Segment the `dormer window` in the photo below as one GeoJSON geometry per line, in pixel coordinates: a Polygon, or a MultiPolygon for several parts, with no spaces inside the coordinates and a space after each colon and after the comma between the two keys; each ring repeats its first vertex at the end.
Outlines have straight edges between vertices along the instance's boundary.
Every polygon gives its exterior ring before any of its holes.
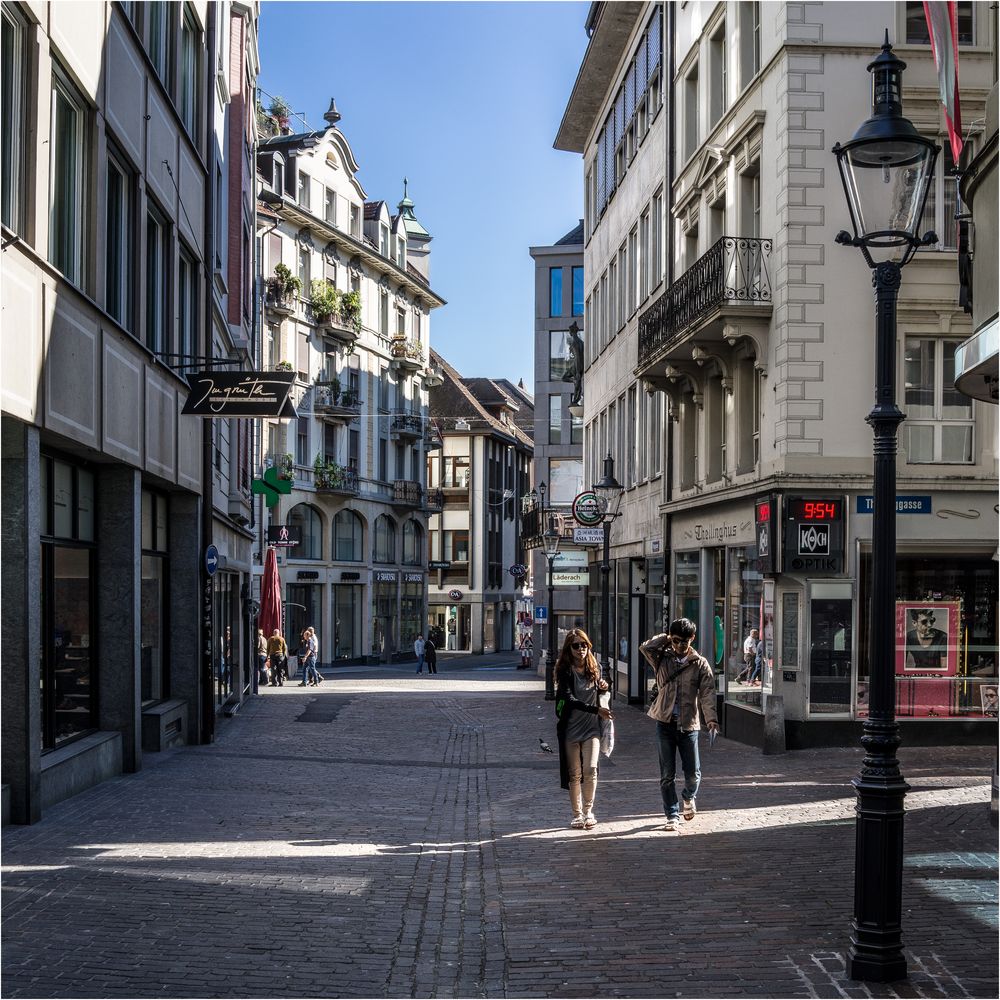
{"type": "Polygon", "coordinates": [[[339,168],[338,162],[336,157],[334,153],[331,151],[326,154],[326,163],[328,167],[335,170],[339,168]]]}
{"type": "Polygon", "coordinates": [[[406,243],[405,236],[401,235],[396,235],[396,253],[395,262],[399,268],[405,270],[406,263],[405,259],[406,243]]]}
{"type": "Polygon", "coordinates": [[[380,252],[383,257],[390,258],[390,251],[389,247],[390,243],[390,237],[389,228],[382,224],[379,228],[380,234],[380,252]]]}
{"type": "Polygon", "coordinates": [[[273,180],[272,189],[276,195],[282,196],[284,190],[284,184],[285,168],[284,161],[276,155],[273,159],[273,180]]]}
{"type": "Polygon", "coordinates": [[[300,171],[298,175],[298,201],[301,208],[309,210],[310,206],[310,180],[309,176],[300,171]]]}
{"type": "Polygon", "coordinates": [[[355,204],[351,204],[350,211],[350,234],[357,239],[360,238],[360,212],[359,207],[355,204]]]}

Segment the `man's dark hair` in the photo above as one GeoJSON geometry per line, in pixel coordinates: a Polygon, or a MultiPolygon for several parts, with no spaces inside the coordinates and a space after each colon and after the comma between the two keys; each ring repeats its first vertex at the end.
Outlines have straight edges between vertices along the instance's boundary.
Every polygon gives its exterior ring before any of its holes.
{"type": "Polygon", "coordinates": [[[671,622],[669,628],[669,634],[685,639],[692,640],[695,636],[697,632],[697,627],[694,622],[687,618],[680,618],[671,622]]]}

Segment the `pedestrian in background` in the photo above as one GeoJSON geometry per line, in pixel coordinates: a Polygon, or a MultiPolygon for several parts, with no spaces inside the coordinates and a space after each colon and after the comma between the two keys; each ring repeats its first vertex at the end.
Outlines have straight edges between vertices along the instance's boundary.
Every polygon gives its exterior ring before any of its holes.
{"type": "Polygon", "coordinates": [[[267,643],[267,652],[270,665],[270,686],[283,686],[284,680],[287,676],[287,645],[279,629],[275,628],[267,643]]]}
{"type": "Polygon", "coordinates": [[[598,778],[598,762],[602,732],[601,721],[614,718],[609,708],[600,705],[600,694],[608,689],[608,683],[603,679],[588,636],[583,630],[574,628],[569,631],[555,667],[557,731],[559,745],[561,786],[569,790],[573,815],[570,826],[575,829],[592,829],[597,823],[593,810],[598,778]]]}
{"type": "Polygon", "coordinates": [[[756,651],[759,641],[759,630],[756,628],[751,628],[743,644],[743,667],[735,678],[735,682],[739,683],[749,678],[754,666],[756,655],[756,651]]]}
{"type": "Polygon", "coordinates": [[[428,673],[433,674],[437,674],[437,666],[436,645],[429,636],[424,645],[424,659],[428,669],[428,673]]]}
{"type": "Polygon", "coordinates": [[[318,660],[319,644],[318,635],[314,627],[310,626],[306,631],[307,656],[306,665],[307,680],[314,686],[317,686],[324,681],[318,669],[318,660]]]}
{"type": "Polygon", "coordinates": [[[258,680],[258,685],[262,685],[266,686],[268,682],[267,673],[267,640],[262,629],[257,629],[256,654],[258,680]]]}
{"type": "Polygon", "coordinates": [[[424,663],[425,649],[425,642],[422,635],[418,635],[414,643],[413,647],[417,660],[417,667],[416,674],[422,673],[424,663]]]}
{"type": "Polygon", "coordinates": [[[676,757],[680,755],[685,782],[682,794],[684,820],[691,821],[696,813],[696,799],[701,779],[698,741],[702,716],[712,734],[718,731],[714,677],[710,663],[692,647],[697,631],[695,623],[684,617],[671,622],[668,633],[655,636],[640,646],[640,652],[654,669],[658,692],[647,714],[655,720],[660,771],[660,789],[666,821],[665,831],[678,830],[681,812],[675,787],[676,757]]]}

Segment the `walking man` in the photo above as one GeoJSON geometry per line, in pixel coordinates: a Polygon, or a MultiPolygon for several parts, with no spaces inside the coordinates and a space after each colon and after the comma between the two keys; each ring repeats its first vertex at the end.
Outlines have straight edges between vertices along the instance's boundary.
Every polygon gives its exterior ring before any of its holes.
{"type": "Polygon", "coordinates": [[[748,679],[754,667],[756,656],[756,652],[759,640],[759,630],[751,627],[750,631],[743,644],[743,668],[738,674],[734,680],[738,683],[748,679]]]}
{"type": "Polygon", "coordinates": [[[671,622],[668,633],[655,636],[640,646],[640,651],[654,670],[658,692],[647,714],[656,722],[661,794],[666,821],[665,831],[678,830],[681,810],[675,786],[676,758],[679,753],[684,776],[683,816],[686,821],[693,820],[696,813],[696,800],[701,778],[698,741],[702,717],[711,733],[718,733],[714,676],[708,660],[697,652],[692,646],[697,630],[695,623],[684,617],[671,622]]]}
{"type": "Polygon", "coordinates": [[[413,647],[417,660],[417,668],[416,673],[421,674],[423,669],[425,653],[425,643],[422,635],[418,635],[414,643],[413,647]]]}
{"type": "Polygon", "coordinates": [[[429,636],[424,645],[424,657],[428,670],[429,674],[437,674],[437,665],[436,646],[429,636]]]}

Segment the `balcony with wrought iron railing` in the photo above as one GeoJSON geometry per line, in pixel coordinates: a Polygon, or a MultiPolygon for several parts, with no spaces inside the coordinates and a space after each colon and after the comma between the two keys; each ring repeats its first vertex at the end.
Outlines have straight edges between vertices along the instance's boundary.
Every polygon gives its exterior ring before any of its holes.
{"type": "Polygon", "coordinates": [[[328,420],[339,422],[350,422],[360,415],[361,403],[358,390],[351,388],[341,390],[339,383],[331,381],[316,381],[313,390],[313,411],[316,415],[328,420]]]}
{"type": "Polygon", "coordinates": [[[394,413],[390,420],[390,437],[417,439],[424,434],[424,420],[419,413],[409,411],[399,410],[394,413]]]}
{"type": "Polygon", "coordinates": [[[521,540],[526,549],[542,547],[544,533],[548,528],[548,517],[552,515],[555,527],[563,540],[572,541],[574,521],[567,507],[556,508],[542,507],[537,500],[531,500],[530,495],[522,499],[521,512],[521,540]]]}
{"type": "Polygon", "coordinates": [[[444,494],[442,489],[428,489],[425,494],[424,503],[424,509],[430,513],[438,513],[443,510],[444,504],[444,494]]]}
{"type": "Polygon", "coordinates": [[[396,335],[391,338],[389,344],[389,351],[391,359],[401,368],[411,371],[418,371],[423,368],[426,360],[422,344],[418,341],[396,335]]]}
{"type": "MultiPolygon", "coordinates": [[[[640,315],[638,329],[638,367],[640,375],[656,364],[668,360],[691,339],[721,339],[723,327],[729,319],[755,317],[766,321],[772,312],[772,297],[768,268],[772,247],[772,240],[744,237],[723,237],[685,271],[640,315]]],[[[690,361],[690,349],[682,355],[690,361]]]]}
{"type": "Polygon", "coordinates": [[[394,480],[392,484],[393,490],[392,503],[399,506],[418,508],[422,507],[424,500],[424,490],[419,482],[404,480],[394,480]]]}
{"type": "Polygon", "coordinates": [[[356,469],[331,462],[322,463],[318,461],[313,470],[313,484],[317,493],[337,494],[351,496],[357,496],[360,490],[358,473],[356,469]]]}

